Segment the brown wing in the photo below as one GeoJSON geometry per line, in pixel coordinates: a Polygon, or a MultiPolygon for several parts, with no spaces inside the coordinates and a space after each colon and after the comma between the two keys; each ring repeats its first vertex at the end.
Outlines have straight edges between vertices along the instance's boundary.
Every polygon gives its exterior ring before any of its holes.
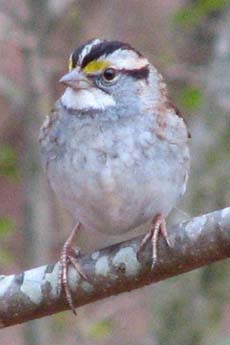
{"type": "Polygon", "coordinates": [[[167,87],[163,80],[162,76],[160,74],[159,77],[159,86],[161,98],[160,101],[159,112],[164,114],[165,113],[171,110],[173,110],[176,115],[181,118],[182,118],[186,126],[188,138],[191,138],[191,135],[188,129],[188,126],[184,116],[183,115],[171,99],[171,98],[168,94],[167,87]]]}
{"type": "Polygon", "coordinates": [[[188,129],[187,121],[186,121],[184,116],[178,108],[174,103],[169,96],[167,96],[167,100],[165,102],[165,107],[170,110],[170,109],[174,109],[176,115],[182,118],[186,125],[188,134],[188,138],[191,138],[191,135],[188,129]]]}

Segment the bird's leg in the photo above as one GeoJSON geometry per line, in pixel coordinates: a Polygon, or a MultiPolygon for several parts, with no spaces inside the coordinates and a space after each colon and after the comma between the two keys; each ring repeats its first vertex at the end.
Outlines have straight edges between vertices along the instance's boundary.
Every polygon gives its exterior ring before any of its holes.
{"type": "Polygon", "coordinates": [[[72,264],[83,279],[88,280],[88,278],[82,270],[80,265],[77,260],[80,255],[80,251],[79,250],[75,251],[72,247],[72,243],[74,238],[79,230],[80,230],[81,224],[82,223],[77,223],[77,224],[73,229],[70,235],[66,241],[62,249],[60,259],[59,265],[58,280],[58,294],[60,294],[63,289],[68,303],[70,307],[74,314],[76,314],[70,290],[68,283],[68,268],[70,264],[72,264]]]}
{"type": "Polygon", "coordinates": [[[138,255],[145,247],[149,240],[151,240],[152,248],[152,264],[151,269],[153,269],[157,261],[158,256],[157,255],[157,245],[159,234],[161,233],[166,241],[167,245],[171,248],[171,244],[169,240],[166,225],[165,219],[163,215],[161,214],[157,214],[152,221],[152,226],[149,232],[146,234],[141,243],[138,251],[138,255]]]}

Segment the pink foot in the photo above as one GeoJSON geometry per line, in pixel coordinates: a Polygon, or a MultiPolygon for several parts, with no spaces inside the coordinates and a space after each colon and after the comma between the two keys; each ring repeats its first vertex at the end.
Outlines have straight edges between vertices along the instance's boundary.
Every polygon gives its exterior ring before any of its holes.
{"type": "Polygon", "coordinates": [[[88,278],[82,270],[80,265],[77,259],[79,258],[80,254],[80,250],[75,251],[71,246],[74,238],[79,229],[80,229],[81,225],[79,222],[74,228],[71,233],[64,245],[62,250],[61,253],[59,265],[58,280],[58,294],[61,294],[62,291],[64,291],[66,299],[71,309],[76,316],[76,312],[75,310],[71,293],[68,282],[68,269],[70,264],[72,264],[82,278],[88,281],[88,278]]]}
{"type": "Polygon", "coordinates": [[[157,261],[158,256],[157,255],[157,245],[159,234],[162,233],[162,234],[165,239],[168,246],[170,247],[172,246],[170,242],[168,237],[165,219],[163,215],[162,214],[158,214],[153,220],[152,222],[152,226],[150,230],[145,236],[142,241],[139,248],[137,255],[144,249],[149,240],[151,240],[152,248],[152,264],[151,269],[153,269],[157,261]]]}

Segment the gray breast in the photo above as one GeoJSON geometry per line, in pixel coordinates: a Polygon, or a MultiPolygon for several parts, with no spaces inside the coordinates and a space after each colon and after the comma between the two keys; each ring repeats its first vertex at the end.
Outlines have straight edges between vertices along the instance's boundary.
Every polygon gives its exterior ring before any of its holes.
{"type": "Polygon", "coordinates": [[[43,135],[42,144],[43,157],[47,167],[50,182],[57,195],[76,218],[86,226],[112,234],[124,232],[143,223],[158,213],[168,214],[185,188],[185,182],[189,165],[189,155],[187,143],[182,141],[178,143],[168,141],[156,135],[152,119],[147,117],[123,118],[113,117],[113,114],[103,114],[99,117],[68,115],[62,110],[62,116],[54,121],[47,135],[43,135]]]}

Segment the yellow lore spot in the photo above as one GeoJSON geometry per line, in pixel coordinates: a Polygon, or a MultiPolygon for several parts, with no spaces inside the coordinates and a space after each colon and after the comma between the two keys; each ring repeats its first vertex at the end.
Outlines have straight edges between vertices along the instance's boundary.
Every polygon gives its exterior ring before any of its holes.
{"type": "Polygon", "coordinates": [[[69,58],[68,68],[69,72],[71,72],[73,68],[73,64],[72,53],[69,58]]]}
{"type": "Polygon", "coordinates": [[[94,73],[99,72],[103,70],[107,67],[108,67],[108,62],[104,60],[100,60],[96,61],[97,60],[89,62],[84,68],[83,67],[84,72],[89,73],[94,73]]]}

